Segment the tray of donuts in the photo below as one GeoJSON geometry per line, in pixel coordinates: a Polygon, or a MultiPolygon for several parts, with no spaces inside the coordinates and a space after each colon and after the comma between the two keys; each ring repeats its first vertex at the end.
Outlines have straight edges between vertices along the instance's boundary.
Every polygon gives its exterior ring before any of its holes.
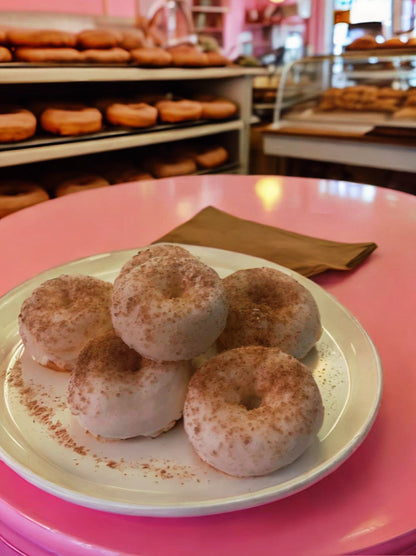
{"type": "Polygon", "coordinates": [[[232,142],[223,137],[215,136],[208,138],[196,139],[192,141],[178,141],[168,145],[157,145],[118,152],[101,154],[50,161],[26,165],[24,171],[20,168],[4,169],[0,176],[0,218],[22,209],[50,199],[82,191],[126,183],[187,175],[194,175],[206,173],[226,173],[238,171],[239,165],[235,160],[232,142]],[[31,179],[26,179],[29,174],[31,179]]]}
{"type": "Polygon", "coordinates": [[[8,28],[0,30],[0,62],[4,64],[15,63],[37,65],[52,64],[89,65],[93,64],[108,65],[129,65],[160,68],[169,67],[222,67],[230,64],[229,60],[217,50],[205,51],[197,46],[183,45],[167,48],[158,45],[140,29],[132,27],[127,29],[112,29],[102,28],[86,29],[76,33],[55,29],[8,28]]]}
{"type": "Polygon", "coordinates": [[[177,97],[170,94],[154,94],[122,98],[103,98],[87,102],[75,100],[32,100],[23,105],[3,104],[0,108],[0,150],[8,147],[13,148],[20,142],[32,139],[28,146],[39,146],[48,142],[53,138],[71,138],[116,131],[120,133],[154,131],[180,125],[191,125],[215,121],[227,120],[238,116],[238,105],[229,99],[211,95],[201,95],[190,98],[177,97]]]}
{"type": "Polygon", "coordinates": [[[299,105],[285,115],[285,119],[300,119],[306,121],[319,121],[353,123],[366,123],[400,128],[405,127],[416,128],[416,87],[405,90],[388,87],[379,87],[371,85],[356,85],[343,88],[332,87],[323,92],[316,103],[305,105],[299,105]]]}
{"type": "Polygon", "coordinates": [[[353,40],[350,44],[345,47],[345,51],[350,55],[355,53],[359,54],[364,51],[367,55],[394,54],[412,54],[416,53],[416,37],[410,37],[406,39],[396,36],[379,42],[373,35],[364,35],[353,40]]]}

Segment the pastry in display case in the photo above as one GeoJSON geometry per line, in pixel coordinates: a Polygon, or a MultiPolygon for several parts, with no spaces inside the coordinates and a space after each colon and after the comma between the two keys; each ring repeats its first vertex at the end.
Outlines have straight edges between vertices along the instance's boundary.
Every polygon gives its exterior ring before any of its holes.
{"type": "Polygon", "coordinates": [[[350,130],[355,124],[366,133],[378,126],[391,128],[391,134],[396,129],[399,134],[404,132],[404,128],[408,128],[416,133],[416,49],[412,52],[408,49],[393,48],[389,51],[383,48],[383,53],[375,55],[373,49],[369,55],[362,51],[349,52],[339,56],[330,55],[304,58],[286,67],[281,75],[275,109],[275,122],[282,126],[287,123],[310,127],[335,126],[341,136],[344,125],[350,130]],[[292,90],[293,78],[306,83],[302,89],[303,98],[299,101],[288,102],[287,91],[292,90]]]}

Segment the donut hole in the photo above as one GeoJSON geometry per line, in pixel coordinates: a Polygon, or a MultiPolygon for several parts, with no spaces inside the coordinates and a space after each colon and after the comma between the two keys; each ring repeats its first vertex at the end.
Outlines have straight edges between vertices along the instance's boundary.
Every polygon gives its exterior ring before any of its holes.
{"type": "Polygon", "coordinates": [[[256,393],[247,393],[241,398],[240,403],[240,405],[244,406],[248,411],[251,411],[261,406],[262,400],[256,393]]]}
{"type": "Polygon", "coordinates": [[[258,283],[253,286],[255,287],[249,287],[247,291],[247,295],[250,301],[255,305],[268,306],[273,308],[277,308],[283,305],[283,298],[282,294],[276,286],[276,285],[271,282],[266,281],[262,284],[258,283]]]}
{"type": "Polygon", "coordinates": [[[167,299],[175,299],[179,298],[183,296],[185,290],[183,282],[180,276],[174,274],[168,278],[170,279],[163,280],[159,285],[159,290],[162,296],[167,299]]]}

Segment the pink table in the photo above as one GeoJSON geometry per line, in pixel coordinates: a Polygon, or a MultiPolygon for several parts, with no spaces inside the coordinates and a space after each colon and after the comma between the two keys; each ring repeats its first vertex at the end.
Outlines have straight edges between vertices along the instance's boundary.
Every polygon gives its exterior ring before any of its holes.
{"type": "Polygon", "coordinates": [[[333,473],[313,486],[291,497],[260,507],[222,515],[190,518],[151,518],[116,515],[85,508],[63,501],[32,486],[4,465],[0,464],[0,512],[1,534],[5,543],[0,549],[1,554],[12,554],[6,543],[31,556],[46,555],[50,551],[64,556],[99,554],[111,555],[214,554],[335,554],[358,552],[370,554],[415,553],[411,546],[416,546],[416,453],[415,430],[416,351],[415,330],[416,299],[415,286],[416,197],[390,190],[342,182],[291,178],[274,178],[268,185],[256,188],[259,176],[202,176],[130,184],[81,193],[44,203],[0,220],[0,295],[41,271],[73,259],[113,250],[138,247],[151,242],[210,204],[241,217],[311,235],[342,241],[374,241],[380,246],[363,265],[353,272],[329,272],[314,279],[351,311],[368,331],[380,354],[384,370],[384,392],[380,412],[368,437],[353,455],[333,473]]]}

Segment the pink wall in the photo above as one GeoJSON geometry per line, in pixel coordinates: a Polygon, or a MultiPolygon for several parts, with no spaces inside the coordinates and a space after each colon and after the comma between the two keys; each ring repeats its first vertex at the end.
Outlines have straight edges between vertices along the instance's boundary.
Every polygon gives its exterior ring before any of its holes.
{"type": "MultiPolygon", "coordinates": [[[[1,18],[1,11],[14,11],[43,12],[47,11],[51,12],[87,14],[87,15],[94,14],[94,15],[103,13],[103,0],[70,0],[66,1],[60,0],[0,0],[0,20],[1,18]]],[[[124,3],[124,0],[119,0],[120,5],[124,3]]]]}

